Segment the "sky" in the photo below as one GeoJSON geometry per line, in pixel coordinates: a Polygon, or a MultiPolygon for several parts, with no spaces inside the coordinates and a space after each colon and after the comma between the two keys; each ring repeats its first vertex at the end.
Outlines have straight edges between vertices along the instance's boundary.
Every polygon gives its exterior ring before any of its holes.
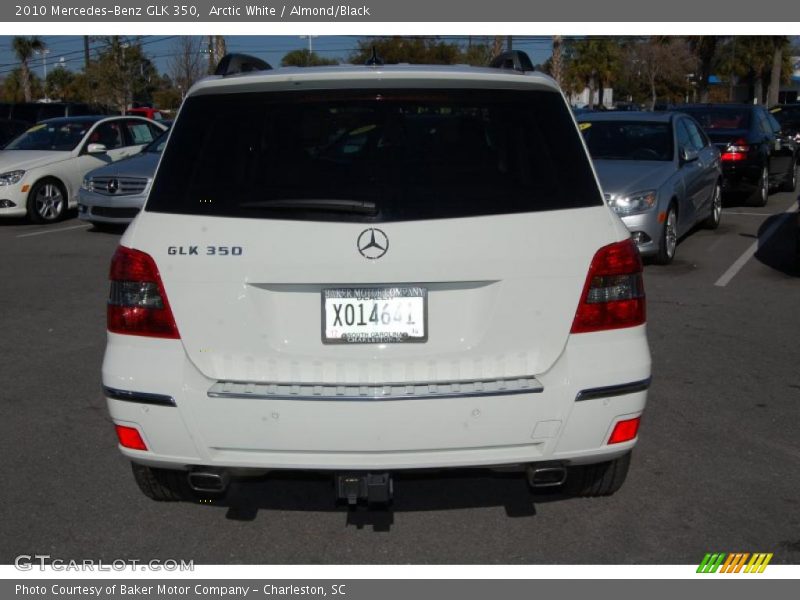
{"type": "MultiPolygon", "coordinates": [[[[309,40],[298,36],[225,36],[228,52],[240,52],[255,55],[278,67],[282,57],[289,51],[302,48],[308,48],[309,40]]],[[[60,63],[72,70],[81,70],[84,60],[82,36],[42,35],[41,37],[51,52],[45,56],[48,70],[60,63]]],[[[156,36],[128,36],[132,39],[138,39],[146,52],[161,73],[168,73],[169,57],[176,52],[174,45],[178,36],[160,35],[156,36]]],[[[331,36],[313,36],[311,42],[313,50],[324,57],[347,61],[348,56],[356,49],[360,36],[331,36]]],[[[552,47],[550,36],[513,36],[512,41],[513,48],[527,51],[534,64],[543,62],[550,56],[552,47]]],[[[19,65],[11,47],[12,36],[0,36],[0,79],[19,65]]],[[[33,71],[41,78],[45,67],[43,58],[37,56],[29,63],[33,71]]],[[[468,36],[441,36],[441,40],[467,45],[468,36]]],[[[89,47],[93,50],[102,46],[101,41],[92,40],[89,47]]],[[[473,43],[478,43],[487,39],[481,36],[472,36],[473,43]]]]}

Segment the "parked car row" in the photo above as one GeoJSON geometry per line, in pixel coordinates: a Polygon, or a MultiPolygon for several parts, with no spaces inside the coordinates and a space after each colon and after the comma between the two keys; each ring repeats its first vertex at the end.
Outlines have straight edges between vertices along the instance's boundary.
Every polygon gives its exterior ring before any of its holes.
{"type": "Polygon", "coordinates": [[[800,138],[800,105],[783,105],[768,111],[764,106],[743,104],[696,104],[676,106],[673,111],[638,112],[632,111],[582,112],[575,114],[591,155],[607,201],[627,225],[643,256],[651,256],[656,263],[667,264],[674,258],[678,239],[699,223],[708,228],[717,228],[721,219],[723,194],[728,196],[745,194],[757,206],[766,206],[771,190],[796,191],[800,138]]]}
{"type": "Polygon", "coordinates": [[[107,117],[96,115],[49,119],[35,125],[7,145],[0,153],[0,216],[27,217],[34,222],[45,223],[59,221],[64,215],[66,210],[77,207],[79,190],[86,174],[95,169],[136,154],[166,130],[166,126],[151,120],[134,116],[107,117]]]}

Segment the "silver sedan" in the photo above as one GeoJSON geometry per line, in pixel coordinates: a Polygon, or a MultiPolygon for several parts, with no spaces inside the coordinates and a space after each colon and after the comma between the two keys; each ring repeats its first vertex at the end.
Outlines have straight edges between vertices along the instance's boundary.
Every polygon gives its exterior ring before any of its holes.
{"type": "Polygon", "coordinates": [[[686,115],[672,112],[624,112],[591,113],[578,116],[579,126],[583,133],[607,202],[629,229],[643,256],[652,256],[656,263],[669,264],[674,258],[678,240],[699,223],[711,229],[718,227],[722,213],[721,194],[722,176],[719,152],[692,118],[686,115]]]}
{"type": "Polygon", "coordinates": [[[79,192],[78,216],[82,220],[92,223],[97,229],[130,223],[144,205],[157,166],[167,139],[166,131],[135,156],[94,170],[87,174],[79,192]]]}

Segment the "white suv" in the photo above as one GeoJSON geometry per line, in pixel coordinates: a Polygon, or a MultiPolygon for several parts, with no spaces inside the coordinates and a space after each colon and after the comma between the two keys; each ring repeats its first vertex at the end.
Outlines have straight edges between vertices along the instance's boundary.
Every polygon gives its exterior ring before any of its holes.
{"type": "Polygon", "coordinates": [[[576,495],[609,495],[625,480],[650,379],[641,260],[626,228],[605,204],[572,113],[553,80],[538,73],[462,67],[350,66],[280,70],[208,78],[191,89],[172,130],[145,207],[125,233],[111,263],[107,345],[101,377],[122,452],[131,459],[140,489],[156,500],[181,499],[193,493],[223,493],[230,477],[286,469],[323,470],[335,473],[339,497],[349,502],[389,500],[392,472],[400,469],[519,466],[533,487],[567,484],[576,495]]]}

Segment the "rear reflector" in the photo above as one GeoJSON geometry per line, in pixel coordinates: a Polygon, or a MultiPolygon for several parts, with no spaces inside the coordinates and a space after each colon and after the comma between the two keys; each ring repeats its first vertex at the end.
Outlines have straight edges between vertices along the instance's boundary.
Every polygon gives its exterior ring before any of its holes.
{"type": "Polygon", "coordinates": [[[635,243],[632,238],[603,247],[597,251],[590,266],[580,303],[577,309],[570,333],[582,333],[636,326],[645,323],[645,296],[642,276],[643,266],[635,243]]]}
{"type": "Polygon", "coordinates": [[[619,421],[615,426],[609,439],[608,444],[614,444],[629,441],[635,438],[637,434],[641,417],[635,417],[637,418],[627,420],[619,421]]]}
{"type": "Polygon", "coordinates": [[[138,450],[147,451],[147,447],[140,434],[136,428],[128,427],[119,425],[115,425],[117,435],[120,445],[126,448],[138,450]]]}
{"type": "Polygon", "coordinates": [[[177,339],[179,335],[156,264],[152,258],[146,253],[119,245],[112,259],[110,278],[111,282],[107,312],[107,327],[110,332],[121,334],[177,339]]]}

